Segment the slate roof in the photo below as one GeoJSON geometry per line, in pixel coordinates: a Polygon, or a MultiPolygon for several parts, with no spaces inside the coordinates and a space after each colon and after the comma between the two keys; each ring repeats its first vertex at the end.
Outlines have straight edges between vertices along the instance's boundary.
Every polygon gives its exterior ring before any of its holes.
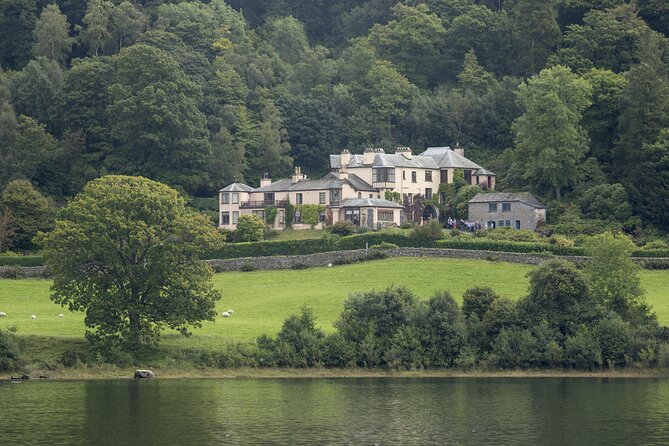
{"type": "Polygon", "coordinates": [[[369,207],[392,208],[398,208],[402,209],[405,208],[401,205],[384,199],[366,198],[351,198],[342,200],[342,207],[369,207]]]}
{"type": "Polygon", "coordinates": [[[496,174],[484,168],[480,168],[474,172],[474,175],[477,176],[481,176],[485,175],[490,176],[496,176],[496,174]]]}
{"type": "Polygon", "coordinates": [[[426,151],[420,154],[419,156],[429,157],[433,159],[440,168],[455,168],[476,169],[480,169],[481,166],[455,152],[449,147],[429,147],[426,151]]]}
{"type": "Polygon", "coordinates": [[[407,158],[401,154],[377,154],[374,159],[372,167],[404,167],[411,168],[438,169],[439,167],[433,158],[420,155],[407,158]]]}
{"type": "MultiPolygon", "coordinates": [[[[400,154],[394,154],[376,153],[371,167],[400,167],[429,169],[450,168],[460,168],[477,170],[475,175],[495,175],[495,174],[452,150],[450,147],[430,147],[424,152],[411,158],[407,158],[400,154]]],[[[347,167],[352,168],[365,166],[363,162],[363,155],[359,154],[354,155],[352,154],[347,167]]],[[[341,158],[339,154],[330,154],[330,165],[331,169],[341,169],[341,158]]]]}
{"type": "Polygon", "coordinates": [[[349,174],[347,179],[340,179],[336,173],[330,173],[320,179],[306,179],[293,184],[292,179],[282,179],[265,186],[255,189],[254,192],[277,192],[321,190],[332,189],[337,189],[341,188],[343,184],[348,184],[358,191],[367,191],[376,192],[378,191],[355,174],[349,174]]]}
{"type": "Polygon", "coordinates": [[[220,190],[220,192],[252,192],[256,190],[252,187],[242,183],[233,183],[220,190]]]}
{"type": "Polygon", "coordinates": [[[493,193],[479,193],[470,200],[469,203],[486,203],[509,202],[520,202],[536,208],[545,208],[534,195],[529,192],[512,193],[508,192],[495,192],[493,193]]]}

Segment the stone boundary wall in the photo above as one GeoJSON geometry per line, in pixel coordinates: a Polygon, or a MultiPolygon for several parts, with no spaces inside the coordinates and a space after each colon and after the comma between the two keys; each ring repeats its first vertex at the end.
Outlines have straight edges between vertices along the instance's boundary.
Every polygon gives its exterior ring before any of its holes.
{"type": "MultiPolygon", "coordinates": [[[[205,260],[216,272],[250,270],[266,270],[299,269],[349,263],[366,260],[369,255],[373,257],[377,250],[361,250],[336,251],[304,255],[256,257],[205,260]]],[[[560,258],[579,264],[589,261],[588,257],[574,256],[562,256],[475,250],[427,248],[395,248],[380,251],[384,253],[386,257],[421,257],[471,259],[507,262],[523,264],[539,265],[549,260],[560,258]]],[[[45,278],[49,275],[46,267],[30,267],[4,266],[0,269],[0,278],[45,278]]],[[[665,265],[665,269],[669,269],[669,258],[633,258],[633,261],[642,267],[646,264],[656,264],[661,263],[665,265]]]]}

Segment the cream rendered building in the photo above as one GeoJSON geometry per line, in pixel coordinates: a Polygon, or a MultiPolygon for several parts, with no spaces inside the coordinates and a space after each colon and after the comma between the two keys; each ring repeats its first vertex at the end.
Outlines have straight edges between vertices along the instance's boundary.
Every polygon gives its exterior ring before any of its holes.
{"type": "Polygon", "coordinates": [[[318,180],[307,179],[297,167],[292,177],[272,182],[267,173],[260,183],[260,187],[255,189],[245,184],[234,183],[219,191],[220,214],[219,219],[219,228],[235,229],[239,215],[250,214],[257,215],[264,219],[267,207],[277,208],[277,216],[272,227],[283,230],[286,226],[286,207],[289,203],[294,206],[294,216],[292,224],[293,229],[306,229],[311,227],[301,221],[300,205],[318,205],[322,207],[321,218],[317,227],[347,219],[357,226],[364,226],[375,230],[385,226],[396,226],[400,225],[403,206],[381,198],[380,191],[353,174],[343,173],[337,174],[331,173],[318,180]]]}
{"type": "MultiPolygon", "coordinates": [[[[288,202],[297,207],[293,224],[294,229],[302,229],[310,227],[300,221],[299,206],[305,204],[315,204],[323,207],[319,227],[342,220],[348,220],[359,226],[375,228],[391,225],[400,225],[403,220],[404,204],[412,204],[417,196],[430,200],[438,197],[440,183],[453,183],[456,170],[462,170],[467,183],[491,190],[495,189],[495,174],[464,157],[464,150],[457,145],[455,150],[445,147],[433,147],[418,155],[414,155],[409,147],[398,147],[393,154],[386,154],[383,149],[367,148],[363,154],[355,155],[346,150],[336,155],[330,155],[331,173],[318,180],[307,179],[297,167],[292,177],[272,182],[267,173],[260,181],[260,187],[256,188],[240,183],[234,183],[221,190],[219,194],[220,211],[219,216],[219,227],[235,229],[239,215],[254,214],[264,218],[266,208],[271,207],[277,208],[277,217],[273,226],[278,229],[285,229],[285,209],[288,202]],[[389,191],[401,204],[385,199],[389,191]]],[[[437,218],[438,213],[435,205],[429,205],[422,209],[424,219],[437,218]]]]}

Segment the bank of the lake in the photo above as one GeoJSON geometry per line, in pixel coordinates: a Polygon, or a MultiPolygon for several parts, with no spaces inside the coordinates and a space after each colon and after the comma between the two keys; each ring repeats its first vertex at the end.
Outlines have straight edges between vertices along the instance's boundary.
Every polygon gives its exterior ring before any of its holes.
{"type": "MultiPolygon", "coordinates": [[[[448,369],[402,370],[351,368],[229,368],[197,368],[178,366],[171,368],[142,367],[151,369],[156,375],[156,379],[166,380],[183,379],[294,379],[307,378],[312,379],[321,378],[325,379],[340,378],[414,378],[418,379],[433,378],[613,378],[669,378],[669,370],[651,369],[632,370],[628,369],[577,370],[557,369],[531,370],[487,370],[483,369],[467,370],[448,369]]],[[[58,381],[135,379],[133,374],[138,367],[122,367],[106,364],[90,366],[51,370],[42,368],[37,368],[31,371],[29,380],[24,382],[45,381],[58,381]]],[[[18,373],[0,373],[0,381],[9,381],[12,376],[19,377],[18,373]]]]}

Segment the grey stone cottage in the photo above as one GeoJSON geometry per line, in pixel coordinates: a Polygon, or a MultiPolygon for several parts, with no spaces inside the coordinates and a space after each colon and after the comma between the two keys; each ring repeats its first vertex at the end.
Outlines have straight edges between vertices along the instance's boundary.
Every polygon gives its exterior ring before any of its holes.
{"type": "Polygon", "coordinates": [[[468,221],[477,222],[490,228],[496,228],[509,226],[516,229],[524,229],[535,230],[538,224],[546,221],[546,207],[540,203],[536,197],[528,192],[514,193],[497,192],[493,193],[479,193],[468,202],[468,221]]]}

